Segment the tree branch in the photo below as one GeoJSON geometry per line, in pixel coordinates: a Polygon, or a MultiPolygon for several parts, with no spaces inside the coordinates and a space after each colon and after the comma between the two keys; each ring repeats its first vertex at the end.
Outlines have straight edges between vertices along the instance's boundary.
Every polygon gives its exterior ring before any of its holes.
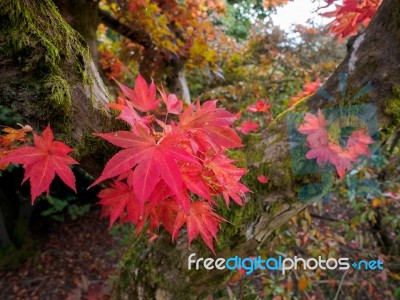
{"type": "Polygon", "coordinates": [[[122,23],[103,10],[99,9],[98,12],[101,22],[108,26],[110,28],[114,30],[132,41],[139,44],[146,48],[154,47],[154,45],[150,37],[146,32],[141,30],[137,30],[127,25],[122,23]]]}

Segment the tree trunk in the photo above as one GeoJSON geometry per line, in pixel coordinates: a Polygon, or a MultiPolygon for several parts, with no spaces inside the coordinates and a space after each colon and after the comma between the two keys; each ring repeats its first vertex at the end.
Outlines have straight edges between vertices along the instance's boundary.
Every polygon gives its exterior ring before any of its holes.
{"type": "MultiPolygon", "coordinates": [[[[0,103],[8,105],[24,116],[35,129],[42,130],[49,122],[59,138],[75,149],[74,155],[89,172],[98,173],[109,153],[106,144],[92,137],[92,132],[114,130],[110,115],[103,105],[108,102],[107,91],[97,71],[82,37],[64,21],[51,1],[3,0],[0,4],[0,103]]],[[[308,204],[297,200],[296,191],[308,180],[318,178],[318,174],[297,178],[292,174],[285,115],[293,111],[307,111],[331,106],[330,102],[316,95],[283,114],[257,138],[247,140],[247,148],[234,154],[244,158],[250,171],[245,183],[255,192],[244,208],[232,207],[221,214],[234,224],[224,224],[217,247],[217,257],[244,256],[253,255],[258,247],[271,239],[271,234],[293,216],[305,208],[308,204]],[[254,168],[265,171],[271,180],[267,190],[256,184],[254,168]]],[[[355,91],[370,81],[374,90],[368,95],[357,99],[354,104],[373,103],[377,106],[383,140],[400,123],[400,97],[398,91],[400,84],[400,2],[396,0],[385,0],[366,32],[356,39],[346,58],[323,87],[333,96],[340,96],[338,73],[348,73],[348,96],[353,96],[355,91]]],[[[139,237],[124,257],[115,290],[117,299],[126,296],[130,299],[201,299],[224,283],[229,273],[220,271],[187,271],[187,257],[191,252],[187,250],[185,238],[181,236],[177,244],[172,244],[169,236],[162,232],[154,244],[148,244],[145,236],[139,237]]],[[[210,257],[210,253],[201,243],[194,243],[191,250],[199,257],[210,257]]]]}
{"type": "Polygon", "coordinates": [[[98,9],[99,1],[97,0],[87,1],[89,0],[55,0],[54,2],[57,6],[62,17],[66,21],[71,25],[71,27],[80,33],[84,39],[89,48],[92,57],[97,63],[98,61],[97,38],[96,34],[98,25],[100,21],[98,14],[98,9]]]}

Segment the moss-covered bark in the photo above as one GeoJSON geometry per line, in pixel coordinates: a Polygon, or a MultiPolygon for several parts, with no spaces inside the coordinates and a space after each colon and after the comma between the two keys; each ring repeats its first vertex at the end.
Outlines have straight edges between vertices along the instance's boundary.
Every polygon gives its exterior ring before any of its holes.
{"type": "Polygon", "coordinates": [[[97,43],[97,38],[96,34],[98,25],[100,21],[98,14],[98,9],[99,1],[95,0],[94,1],[80,0],[54,0],[54,2],[57,6],[63,19],[75,29],[84,39],[89,48],[92,57],[96,62],[98,58],[97,43]]]}
{"type": "Polygon", "coordinates": [[[50,1],[5,0],[0,2],[0,103],[9,106],[24,117],[34,129],[41,131],[49,122],[59,137],[75,149],[74,156],[82,161],[84,165],[96,173],[101,167],[102,160],[97,163],[92,161],[86,164],[86,159],[90,160],[104,156],[104,143],[98,142],[92,138],[92,132],[102,131],[111,126],[111,118],[104,105],[109,101],[107,92],[90,55],[88,47],[81,35],[66,23],[59,13],[57,7],[50,1]],[[102,154],[97,157],[98,152],[102,154]]]}

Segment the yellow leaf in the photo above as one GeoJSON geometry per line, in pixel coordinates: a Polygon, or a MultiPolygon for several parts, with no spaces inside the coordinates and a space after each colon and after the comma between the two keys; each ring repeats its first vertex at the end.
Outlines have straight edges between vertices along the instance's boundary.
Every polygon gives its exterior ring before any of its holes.
{"type": "Polygon", "coordinates": [[[375,207],[379,207],[380,205],[380,199],[376,198],[374,198],[372,202],[372,206],[375,207]]]}
{"type": "Polygon", "coordinates": [[[308,222],[308,224],[311,224],[312,219],[310,214],[308,210],[309,209],[305,210],[305,216],[308,222]]]}

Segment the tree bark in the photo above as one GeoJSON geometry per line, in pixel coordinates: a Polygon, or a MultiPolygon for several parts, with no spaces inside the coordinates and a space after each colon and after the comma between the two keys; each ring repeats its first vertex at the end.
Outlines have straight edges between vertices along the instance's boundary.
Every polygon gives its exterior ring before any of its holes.
{"type": "Polygon", "coordinates": [[[62,17],[66,21],[71,25],[71,27],[81,34],[89,48],[92,57],[96,62],[98,61],[97,38],[96,34],[100,19],[98,15],[98,10],[99,0],[93,0],[89,1],[87,0],[55,0],[54,2],[57,6],[62,17]]]}
{"type": "MultiPolygon", "coordinates": [[[[41,130],[50,122],[59,138],[75,149],[74,155],[88,171],[94,174],[98,173],[110,151],[105,144],[92,137],[92,132],[107,132],[114,129],[111,116],[103,105],[109,101],[106,89],[95,67],[83,38],[64,21],[51,1],[3,0],[0,4],[0,103],[9,106],[24,116],[35,129],[41,130]]],[[[235,224],[224,224],[224,230],[219,234],[220,242],[217,246],[217,257],[246,256],[254,254],[257,248],[270,240],[273,232],[309,204],[296,200],[296,191],[307,179],[294,177],[291,168],[285,115],[293,111],[305,111],[329,107],[330,103],[320,96],[315,95],[278,117],[274,123],[262,133],[261,137],[247,140],[248,147],[242,153],[249,169],[263,168],[271,179],[268,189],[261,189],[255,184],[256,178],[249,173],[246,184],[255,192],[244,208],[233,207],[223,212],[223,216],[235,224]]],[[[358,99],[358,103],[372,102],[377,106],[383,139],[400,124],[400,93],[396,92],[400,85],[400,2],[396,0],[384,0],[378,13],[365,32],[356,39],[348,55],[323,87],[334,97],[340,94],[338,73],[349,73],[348,86],[358,89],[370,81],[374,89],[368,96],[358,99]]],[[[187,271],[187,257],[191,253],[187,248],[183,232],[177,244],[172,244],[169,236],[162,232],[154,244],[148,244],[144,236],[137,239],[123,259],[118,281],[115,288],[115,297],[120,298],[127,296],[132,299],[201,299],[224,283],[229,273],[220,271],[187,271]]],[[[200,257],[211,256],[201,243],[195,243],[190,250],[200,257]]],[[[308,179],[319,177],[311,174],[308,179]]]]}

